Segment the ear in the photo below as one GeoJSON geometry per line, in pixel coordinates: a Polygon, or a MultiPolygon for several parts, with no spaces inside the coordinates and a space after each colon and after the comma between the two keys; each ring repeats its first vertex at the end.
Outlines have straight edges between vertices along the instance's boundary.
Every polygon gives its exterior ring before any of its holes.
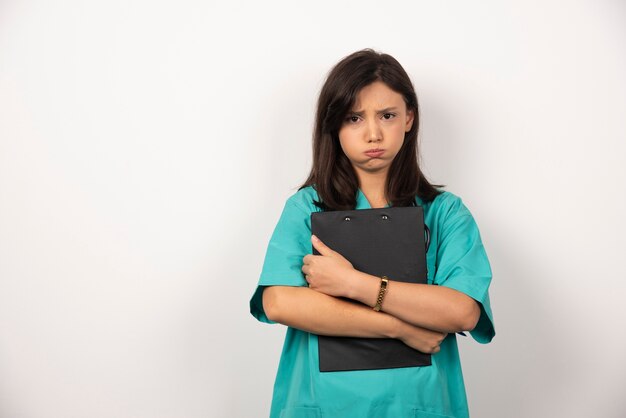
{"type": "Polygon", "coordinates": [[[412,126],[414,119],[414,114],[413,110],[408,109],[406,115],[406,121],[405,128],[405,132],[409,132],[412,127],[412,126]]]}

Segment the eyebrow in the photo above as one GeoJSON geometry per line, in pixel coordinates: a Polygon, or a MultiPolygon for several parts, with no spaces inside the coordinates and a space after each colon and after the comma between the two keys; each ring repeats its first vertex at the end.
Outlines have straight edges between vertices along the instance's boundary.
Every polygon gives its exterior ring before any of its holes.
{"type": "MultiPolygon", "coordinates": [[[[377,114],[385,113],[393,111],[398,111],[397,107],[389,107],[379,110],[376,111],[377,114]]],[[[360,116],[364,114],[364,111],[360,110],[352,110],[351,112],[352,114],[360,116]]]]}

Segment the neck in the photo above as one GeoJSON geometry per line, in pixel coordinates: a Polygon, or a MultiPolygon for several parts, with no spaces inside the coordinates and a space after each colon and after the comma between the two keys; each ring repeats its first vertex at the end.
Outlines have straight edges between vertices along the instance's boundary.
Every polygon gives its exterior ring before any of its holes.
{"type": "Polygon", "coordinates": [[[387,177],[385,172],[381,173],[368,173],[359,175],[359,187],[370,203],[371,208],[385,207],[388,203],[385,195],[385,189],[387,177]]]}

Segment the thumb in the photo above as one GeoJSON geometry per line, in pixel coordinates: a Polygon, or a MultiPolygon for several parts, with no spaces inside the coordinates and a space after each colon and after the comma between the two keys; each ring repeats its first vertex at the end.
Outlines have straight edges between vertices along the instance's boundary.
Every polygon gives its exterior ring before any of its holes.
{"type": "Polygon", "coordinates": [[[314,235],[312,235],[311,240],[314,247],[320,254],[324,256],[333,254],[335,252],[334,251],[322,242],[319,238],[314,235]]]}

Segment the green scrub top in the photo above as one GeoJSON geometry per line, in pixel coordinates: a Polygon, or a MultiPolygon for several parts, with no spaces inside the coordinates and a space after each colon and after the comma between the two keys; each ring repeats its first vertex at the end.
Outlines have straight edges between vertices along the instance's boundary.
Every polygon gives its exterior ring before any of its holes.
{"type": "MultiPolygon", "coordinates": [[[[318,336],[288,326],[275,382],[270,418],[344,418],[348,417],[395,418],[405,417],[420,418],[469,417],[468,407],[455,334],[449,334],[442,343],[440,352],[432,355],[432,366],[357,371],[319,372],[318,336]]],[[[481,309],[480,321],[470,335],[480,343],[489,343],[495,334],[488,293],[492,274],[476,223],[461,199],[449,192],[444,191],[431,202],[426,203],[416,196],[416,202],[423,207],[425,223],[430,229],[431,243],[427,253],[428,283],[449,287],[464,293],[479,302],[481,309]]],[[[263,287],[272,285],[307,286],[301,267],[303,256],[312,253],[310,221],[310,213],[321,210],[312,202],[319,199],[314,187],[308,186],[289,197],[269,242],[258,285],[250,303],[251,314],[261,322],[272,323],[264,313],[262,302],[263,287]]],[[[360,188],[357,197],[356,209],[372,208],[360,188]]]]}

